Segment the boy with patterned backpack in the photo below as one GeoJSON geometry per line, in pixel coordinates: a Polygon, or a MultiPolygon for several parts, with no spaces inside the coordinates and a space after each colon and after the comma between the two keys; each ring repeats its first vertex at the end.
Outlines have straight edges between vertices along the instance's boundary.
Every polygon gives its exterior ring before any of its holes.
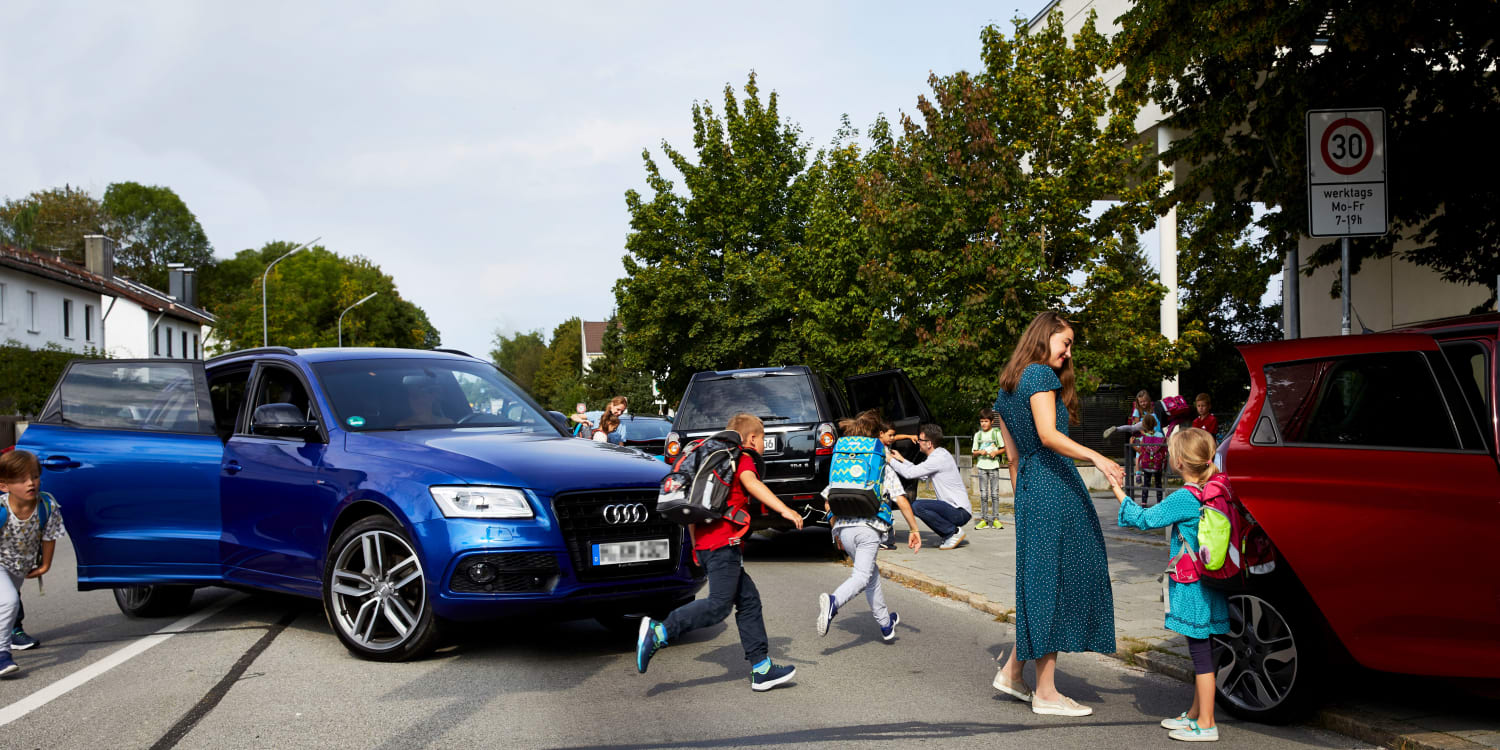
{"type": "Polygon", "coordinates": [[[852,556],[853,568],[848,578],[832,593],[819,593],[816,627],[820,636],[826,635],[832,619],[842,607],[860,591],[864,591],[884,641],[892,641],[900,615],[888,611],[884,602],[876,560],[883,538],[891,529],[891,504],[898,506],[910,529],[908,545],[914,552],[921,549],[921,540],[914,514],[905,496],[901,479],[885,460],[886,448],[879,436],[887,426],[876,409],[860,413],[855,418],[841,420],[839,427],[844,436],[835,443],[830,468],[830,485],[823,491],[835,545],[852,556]]]}
{"type": "Polygon", "coordinates": [[[1005,445],[1002,432],[994,423],[994,411],[985,407],[979,414],[979,430],[972,439],[971,448],[978,480],[981,506],[980,519],[975,526],[976,530],[989,529],[1004,529],[1004,524],[999,519],[999,481],[1001,464],[999,458],[1003,453],[1005,445]]]}
{"type": "Polygon", "coordinates": [[[19,670],[11,655],[13,629],[20,604],[20,588],[26,579],[39,578],[50,569],[57,538],[64,533],[62,515],[52,495],[40,491],[40,465],[35,455],[22,449],[0,454],[0,569],[0,648],[0,675],[9,675],[19,670]]]}

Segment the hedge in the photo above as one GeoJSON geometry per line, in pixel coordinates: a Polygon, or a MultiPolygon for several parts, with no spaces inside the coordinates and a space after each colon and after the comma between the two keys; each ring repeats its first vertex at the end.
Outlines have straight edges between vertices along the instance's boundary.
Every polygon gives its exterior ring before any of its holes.
{"type": "Polygon", "coordinates": [[[29,349],[14,341],[8,341],[0,347],[0,414],[15,414],[26,417],[35,417],[41,410],[68,362],[78,358],[100,356],[96,353],[80,354],[53,348],[38,350],[29,349]]]}

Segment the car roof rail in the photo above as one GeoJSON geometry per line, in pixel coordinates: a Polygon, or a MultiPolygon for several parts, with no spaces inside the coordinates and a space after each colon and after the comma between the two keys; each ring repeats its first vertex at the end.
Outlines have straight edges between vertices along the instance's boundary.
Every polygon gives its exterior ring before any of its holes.
{"type": "Polygon", "coordinates": [[[454,354],[472,358],[477,358],[466,352],[461,350],[450,348],[436,348],[432,351],[454,354]]]}
{"type": "Polygon", "coordinates": [[[296,356],[297,352],[289,347],[281,346],[267,346],[238,350],[215,356],[205,360],[205,363],[213,362],[219,360],[249,355],[274,353],[292,356],[296,356]]]}

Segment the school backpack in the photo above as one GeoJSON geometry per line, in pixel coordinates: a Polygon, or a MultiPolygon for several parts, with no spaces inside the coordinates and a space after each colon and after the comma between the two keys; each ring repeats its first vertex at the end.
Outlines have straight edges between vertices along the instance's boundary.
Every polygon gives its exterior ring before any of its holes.
{"type": "MultiPolygon", "coordinates": [[[[50,516],[56,509],[56,500],[50,493],[40,492],[38,497],[39,527],[45,532],[50,516]]],[[[7,501],[7,493],[0,493],[0,528],[8,522],[9,512],[9,506],[7,501]]]]}
{"type": "Polygon", "coordinates": [[[742,451],[741,437],[736,431],[724,430],[688,444],[672,465],[672,471],[661,480],[656,510],[667,519],[686,525],[706,522],[723,518],[728,506],[728,500],[742,451]]]}
{"type": "Polygon", "coordinates": [[[885,445],[877,438],[846,436],[838,439],[834,445],[829,475],[830,481],[828,496],[829,510],[836,516],[847,518],[877,518],[883,509],[888,522],[889,510],[883,500],[883,482],[885,466],[885,445]]]}
{"type": "Polygon", "coordinates": [[[1157,472],[1162,471],[1165,463],[1166,449],[1165,439],[1157,436],[1147,435],[1141,438],[1139,457],[1140,469],[1144,471],[1157,472]]]}
{"type": "Polygon", "coordinates": [[[1198,546],[1197,565],[1202,579],[1206,584],[1232,587],[1243,584],[1247,575],[1268,573],[1275,568],[1275,552],[1266,533],[1237,497],[1229,483],[1227,475],[1220,473],[1210,478],[1200,490],[1188,484],[1187,488],[1201,503],[1198,531],[1198,546]]]}
{"type": "Polygon", "coordinates": [[[1163,397],[1160,401],[1163,409],[1167,415],[1169,422],[1190,414],[1190,407],[1185,398],[1179,395],[1163,397]]]}

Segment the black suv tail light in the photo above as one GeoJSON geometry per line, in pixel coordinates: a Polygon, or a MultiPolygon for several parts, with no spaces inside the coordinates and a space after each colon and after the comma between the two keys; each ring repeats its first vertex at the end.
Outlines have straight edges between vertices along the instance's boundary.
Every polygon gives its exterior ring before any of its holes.
{"type": "Polygon", "coordinates": [[[830,423],[821,423],[817,429],[817,447],[815,450],[815,455],[831,455],[833,451],[833,447],[836,441],[836,435],[834,431],[834,426],[830,423]]]}
{"type": "Polygon", "coordinates": [[[664,451],[668,464],[680,454],[682,448],[680,436],[674,431],[667,434],[664,451]]]}

